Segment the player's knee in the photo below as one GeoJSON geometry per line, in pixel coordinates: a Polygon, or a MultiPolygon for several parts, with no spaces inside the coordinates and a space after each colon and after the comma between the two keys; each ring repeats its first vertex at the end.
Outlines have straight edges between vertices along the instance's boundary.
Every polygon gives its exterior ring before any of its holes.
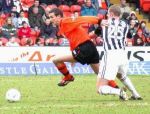
{"type": "Polygon", "coordinates": [[[54,63],[58,63],[58,60],[56,56],[53,56],[51,59],[52,62],[54,63]]]}

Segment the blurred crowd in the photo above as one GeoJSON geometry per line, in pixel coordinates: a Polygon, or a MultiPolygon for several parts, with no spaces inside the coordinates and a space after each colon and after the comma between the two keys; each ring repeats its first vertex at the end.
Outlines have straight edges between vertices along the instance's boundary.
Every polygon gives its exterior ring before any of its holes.
{"type": "MultiPolygon", "coordinates": [[[[109,6],[111,6],[110,0],[1,0],[0,3],[0,46],[60,46],[58,45],[64,46],[69,45],[68,41],[62,36],[58,34],[58,28],[51,23],[51,19],[48,15],[50,10],[57,7],[61,9],[63,11],[64,17],[90,16],[97,16],[101,19],[106,19],[107,17],[107,13],[109,6]]],[[[120,0],[119,4],[121,8],[122,13],[122,17],[121,18],[129,24],[129,31],[127,35],[127,45],[130,46],[149,46],[150,44],[150,32],[146,26],[146,22],[138,19],[136,15],[135,11],[132,11],[126,2],[126,0],[120,0]]],[[[89,33],[89,34],[95,30],[97,26],[89,25],[88,23],[82,25],[89,33]]],[[[102,36],[97,36],[94,41],[96,45],[100,45],[99,46],[103,45],[103,41],[101,37],[102,36]]],[[[137,6],[136,10],[138,10],[139,5],[135,5],[137,6]]]]}

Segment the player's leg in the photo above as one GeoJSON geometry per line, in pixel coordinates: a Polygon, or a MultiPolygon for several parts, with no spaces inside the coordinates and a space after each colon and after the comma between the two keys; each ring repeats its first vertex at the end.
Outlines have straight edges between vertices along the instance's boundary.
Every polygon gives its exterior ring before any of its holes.
{"type": "Polygon", "coordinates": [[[109,80],[114,80],[116,76],[118,69],[118,64],[117,62],[119,61],[113,61],[116,59],[112,59],[116,56],[112,53],[107,53],[107,55],[104,55],[104,56],[100,64],[99,75],[98,73],[97,84],[97,89],[98,93],[103,95],[104,93],[104,95],[108,94],[112,95],[114,94],[120,96],[123,100],[127,100],[127,96],[125,92],[124,93],[123,89],[117,88],[112,87],[107,84],[109,84],[109,80]]]}
{"type": "MultiPolygon", "coordinates": [[[[99,65],[100,67],[99,63],[95,64],[90,64],[91,67],[95,73],[96,74],[98,75],[99,69],[99,65]]],[[[119,88],[119,87],[115,81],[113,80],[109,80],[108,85],[115,88],[119,88]]]]}
{"type": "Polygon", "coordinates": [[[136,90],[133,84],[127,75],[128,63],[127,56],[126,58],[127,53],[125,52],[120,55],[124,56],[122,58],[122,62],[121,60],[122,63],[119,67],[117,76],[120,80],[129,90],[132,94],[132,97],[130,97],[136,100],[142,100],[142,99],[139,94],[136,90]]]}
{"type": "Polygon", "coordinates": [[[71,75],[64,62],[76,62],[72,55],[72,53],[65,55],[58,55],[53,57],[52,60],[56,67],[64,76],[64,78],[60,81],[62,82],[58,83],[58,86],[64,86],[68,84],[69,82],[74,81],[74,77],[71,75]]]}
{"type": "Polygon", "coordinates": [[[119,87],[115,80],[109,80],[109,81],[108,85],[115,88],[119,88],[119,87]]]}
{"type": "Polygon", "coordinates": [[[99,69],[99,63],[94,63],[96,64],[90,64],[91,68],[93,69],[94,73],[98,75],[99,69]]]}
{"type": "Polygon", "coordinates": [[[132,94],[131,99],[136,100],[142,100],[142,99],[139,94],[136,90],[132,82],[127,75],[127,65],[123,65],[125,66],[120,66],[119,70],[117,74],[117,78],[123,83],[132,94]]]}
{"type": "Polygon", "coordinates": [[[119,88],[115,88],[108,85],[109,81],[105,79],[101,78],[98,77],[97,80],[97,85],[96,83],[97,88],[97,92],[102,95],[117,95],[123,100],[128,100],[127,96],[124,90],[119,88]]]}

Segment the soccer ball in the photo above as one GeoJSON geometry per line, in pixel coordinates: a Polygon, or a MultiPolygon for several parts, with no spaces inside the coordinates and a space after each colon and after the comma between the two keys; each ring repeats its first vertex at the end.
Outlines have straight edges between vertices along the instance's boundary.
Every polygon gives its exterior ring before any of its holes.
{"type": "Polygon", "coordinates": [[[21,97],[21,95],[20,91],[14,88],[9,89],[6,93],[6,97],[5,95],[7,101],[11,102],[15,102],[20,101],[21,97]]]}

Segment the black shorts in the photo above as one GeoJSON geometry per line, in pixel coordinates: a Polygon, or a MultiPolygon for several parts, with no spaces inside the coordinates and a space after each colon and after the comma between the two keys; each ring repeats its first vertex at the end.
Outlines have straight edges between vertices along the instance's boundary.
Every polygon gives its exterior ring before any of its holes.
{"type": "Polygon", "coordinates": [[[94,46],[93,42],[89,41],[87,41],[81,44],[72,51],[72,52],[74,59],[84,65],[85,64],[94,64],[99,63],[99,54],[97,50],[95,44],[94,46]]]}

